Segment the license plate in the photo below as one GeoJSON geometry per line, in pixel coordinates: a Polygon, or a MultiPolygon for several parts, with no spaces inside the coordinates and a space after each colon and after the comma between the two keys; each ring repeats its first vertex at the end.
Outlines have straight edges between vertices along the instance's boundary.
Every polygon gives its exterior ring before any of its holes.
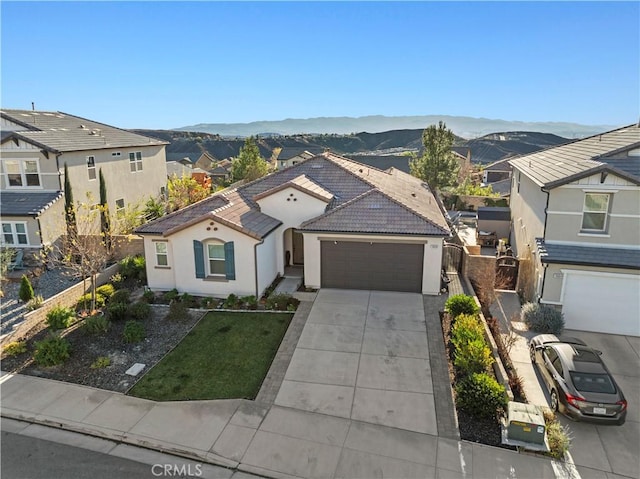
{"type": "Polygon", "coordinates": [[[594,407],[593,409],[593,413],[596,414],[605,415],[607,412],[606,408],[594,407]]]}

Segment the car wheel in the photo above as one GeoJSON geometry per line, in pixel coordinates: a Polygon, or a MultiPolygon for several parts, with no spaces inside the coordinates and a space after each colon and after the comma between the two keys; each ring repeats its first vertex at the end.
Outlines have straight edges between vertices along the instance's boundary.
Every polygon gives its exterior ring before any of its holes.
{"type": "Polygon", "coordinates": [[[556,390],[552,390],[550,395],[551,409],[555,412],[559,411],[558,410],[558,398],[556,390]]]}

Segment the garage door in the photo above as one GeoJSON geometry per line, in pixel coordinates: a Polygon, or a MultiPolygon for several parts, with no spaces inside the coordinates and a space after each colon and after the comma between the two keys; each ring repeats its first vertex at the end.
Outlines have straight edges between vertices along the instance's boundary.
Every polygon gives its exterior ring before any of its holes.
{"type": "Polygon", "coordinates": [[[422,292],[422,280],[424,249],[424,245],[420,244],[382,243],[335,241],[321,241],[321,286],[333,288],[415,292],[422,292]]]}
{"type": "Polygon", "coordinates": [[[640,336],[640,276],[631,274],[612,274],[565,271],[566,276],[563,295],[563,309],[566,328],[607,333],[640,336]]]}

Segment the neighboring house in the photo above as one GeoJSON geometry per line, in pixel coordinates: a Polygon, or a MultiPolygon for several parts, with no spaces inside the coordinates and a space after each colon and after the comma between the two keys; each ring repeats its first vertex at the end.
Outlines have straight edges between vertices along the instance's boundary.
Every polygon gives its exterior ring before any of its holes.
{"type": "Polygon", "coordinates": [[[223,183],[229,179],[231,175],[231,168],[232,162],[227,159],[223,159],[216,164],[212,169],[208,170],[208,172],[213,182],[219,184],[223,183]]]}
{"type": "Polygon", "coordinates": [[[313,157],[318,154],[322,153],[323,149],[321,148],[315,148],[311,147],[308,149],[293,147],[283,147],[280,151],[275,159],[278,169],[280,169],[295,165],[302,161],[313,157]]]}
{"type": "Polygon", "coordinates": [[[488,165],[483,168],[483,173],[482,182],[487,185],[501,181],[511,178],[512,167],[510,163],[509,164],[510,159],[503,159],[492,163],[488,165]]]}
{"type": "Polygon", "coordinates": [[[206,171],[200,168],[196,167],[187,166],[179,162],[173,161],[166,161],[167,175],[169,178],[175,175],[180,178],[180,177],[187,176],[192,178],[199,184],[207,190],[211,189],[212,180],[210,174],[206,171]]]}
{"type": "Polygon", "coordinates": [[[107,189],[109,207],[113,214],[129,205],[163,194],[166,185],[165,148],[166,142],[137,134],[90,120],[59,112],[1,109],[0,113],[2,133],[0,148],[1,162],[0,189],[1,193],[2,245],[28,249],[32,252],[52,243],[64,232],[64,166],[67,165],[75,202],[87,202],[87,193],[96,204],[99,200],[99,169],[103,172],[107,189]]]}
{"type": "Polygon", "coordinates": [[[217,165],[217,160],[207,152],[205,150],[194,164],[194,166],[206,171],[213,169],[217,165]]]}
{"type": "Polygon", "coordinates": [[[406,291],[436,294],[440,291],[440,278],[443,238],[450,236],[450,231],[440,206],[428,186],[420,180],[395,169],[383,171],[326,152],[237,188],[224,191],[138,228],[137,233],[143,235],[149,287],[154,290],[177,290],[192,294],[223,297],[230,294],[259,296],[288,265],[304,265],[304,284],[314,288],[325,287],[406,291]]]}
{"type": "Polygon", "coordinates": [[[554,305],[563,310],[567,328],[640,336],[640,172],[640,126],[632,125],[511,160],[513,179],[510,205],[512,213],[511,243],[520,259],[532,255],[535,268],[535,294],[541,303],[554,305]]]}
{"type": "Polygon", "coordinates": [[[345,155],[349,158],[381,170],[386,170],[393,167],[406,173],[410,173],[409,162],[412,157],[405,155],[345,155]]]}

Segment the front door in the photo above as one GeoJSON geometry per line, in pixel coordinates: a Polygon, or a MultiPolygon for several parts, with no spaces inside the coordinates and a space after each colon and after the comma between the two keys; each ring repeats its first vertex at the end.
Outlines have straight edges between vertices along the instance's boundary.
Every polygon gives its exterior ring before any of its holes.
{"type": "Polygon", "coordinates": [[[303,237],[302,233],[295,231],[293,233],[293,264],[304,264],[304,252],[303,237]]]}

